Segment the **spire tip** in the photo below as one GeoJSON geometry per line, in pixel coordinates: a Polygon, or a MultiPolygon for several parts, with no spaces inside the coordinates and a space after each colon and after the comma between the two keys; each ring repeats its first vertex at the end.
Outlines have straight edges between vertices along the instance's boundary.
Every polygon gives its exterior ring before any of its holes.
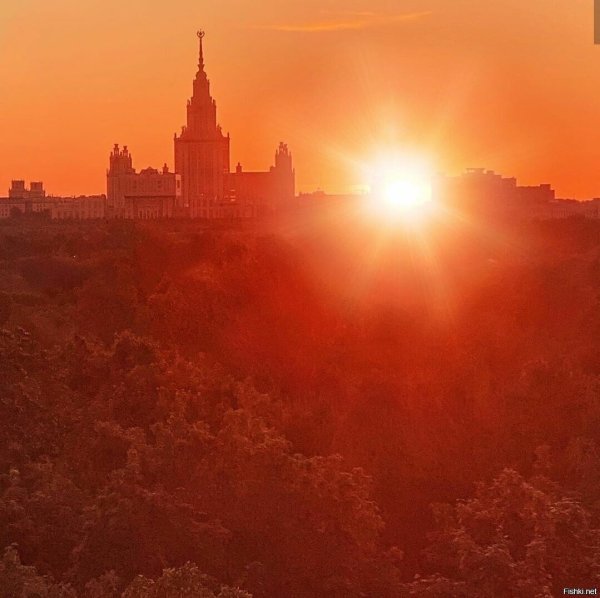
{"type": "Polygon", "coordinates": [[[199,72],[203,71],[204,69],[203,49],[202,45],[202,41],[205,36],[205,32],[202,30],[198,30],[197,32],[197,36],[199,39],[199,62],[198,66],[199,68],[199,72]]]}

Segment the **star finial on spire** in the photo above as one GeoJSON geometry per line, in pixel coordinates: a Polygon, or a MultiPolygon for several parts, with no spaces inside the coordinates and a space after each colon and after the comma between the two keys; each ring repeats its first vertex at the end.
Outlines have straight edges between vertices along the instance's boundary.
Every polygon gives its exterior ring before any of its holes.
{"type": "Polygon", "coordinates": [[[197,36],[199,39],[199,71],[203,71],[204,69],[203,50],[202,41],[205,36],[205,32],[202,30],[198,30],[197,32],[197,36]]]}

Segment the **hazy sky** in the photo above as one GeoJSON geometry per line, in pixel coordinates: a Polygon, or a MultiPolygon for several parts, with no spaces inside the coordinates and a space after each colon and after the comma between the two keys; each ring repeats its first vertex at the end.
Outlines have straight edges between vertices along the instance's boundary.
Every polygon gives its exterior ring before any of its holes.
{"type": "Polygon", "coordinates": [[[0,196],[13,178],[44,180],[48,190],[57,194],[104,193],[108,155],[115,141],[130,146],[136,168],[173,164],[173,135],[183,123],[197,61],[196,28],[206,29],[205,57],[221,125],[232,135],[232,167],[239,159],[246,169],[267,169],[279,140],[286,140],[293,151],[299,189],[345,190],[363,182],[359,164],[390,148],[430,155],[440,170],[455,173],[469,166],[483,166],[518,177],[522,183],[552,182],[562,197],[600,197],[600,46],[593,46],[593,0],[231,0],[0,0],[0,196]]]}

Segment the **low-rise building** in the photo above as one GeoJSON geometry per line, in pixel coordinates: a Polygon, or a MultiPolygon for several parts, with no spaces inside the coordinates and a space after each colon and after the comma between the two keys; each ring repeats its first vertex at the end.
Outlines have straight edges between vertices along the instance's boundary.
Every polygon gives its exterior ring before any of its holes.
{"type": "Polygon", "coordinates": [[[42,182],[33,182],[28,189],[23,180],[12,181],[7,198],[0,198],[0,219],[23,216],[35,215],[52,219],[102,219],[106,217],[106,199],[105,195],[70,197],[47,196],[42,182]]]}
{"type": "Polygon", "coordinates": [[[62,220],[67,219],[81,220],[96,219],[104,219],[106,216],[106,196],[102,195],[85,196],[65,198],[59,197],[49,197],[47,204],[50,209],[50,217],[53,219],[58,219],[62,220]]]}
{"type": "Polygon", "coordinates": [[[600,219],[600,200],[580,201],[569,199],[558,199],[540,207],[537,217],[540,219],[562,219],[575,217],[589,219],[600,219]]]}
{"type": "Polygon", "coordinates": [[[163,166],[162,171],[152,168],[146,168],[138,173],[133,166],[132,157],[125,145],[122,151],[116,143],[110,156],[109,168],[107,172],[107,217],[112,218],[135,219],[151,219],[168,218],[178,215],[182,215],[181,190],[181,177],[174,173],[169,172],[167,165],[163,166]]]}
{"type": "Polygon", "coordinates": [[[36,200],[43,199],[46,195],[43,184],[42,182],[31,182],[28,189],[24,180],[12,180],[10,188],[8,192],[8,198],[18,200],[36,200]]]}
{"type": "Polygon", "coordinates": [[[441,200],[448,205],[459,210],[465,210],[471,213],[481,213],[489,217],[511,216],[520,217],[535,217],[546,209],[548,205],[556,199],[554,189],[548,184],[543,184],[536,186],[519,186],[515,177],[505,177],[492,171],[481,168],[471,168],[461,175],[454,177],[446,177],[441,179],[437,188],[441,200]]]}

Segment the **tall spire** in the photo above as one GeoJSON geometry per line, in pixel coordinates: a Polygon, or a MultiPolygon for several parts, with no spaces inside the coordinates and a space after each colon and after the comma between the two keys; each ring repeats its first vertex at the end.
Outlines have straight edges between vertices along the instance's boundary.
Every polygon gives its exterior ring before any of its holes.
{"type": "Polygon", "coordinates": [[[203,46],[202,41],[206,33],[202,30],[197,31],[197,33],[199,40],[199,59],[198,68],[199,72],[203,72],[205,67],[204,63],[203,52],[203,46]]]}

